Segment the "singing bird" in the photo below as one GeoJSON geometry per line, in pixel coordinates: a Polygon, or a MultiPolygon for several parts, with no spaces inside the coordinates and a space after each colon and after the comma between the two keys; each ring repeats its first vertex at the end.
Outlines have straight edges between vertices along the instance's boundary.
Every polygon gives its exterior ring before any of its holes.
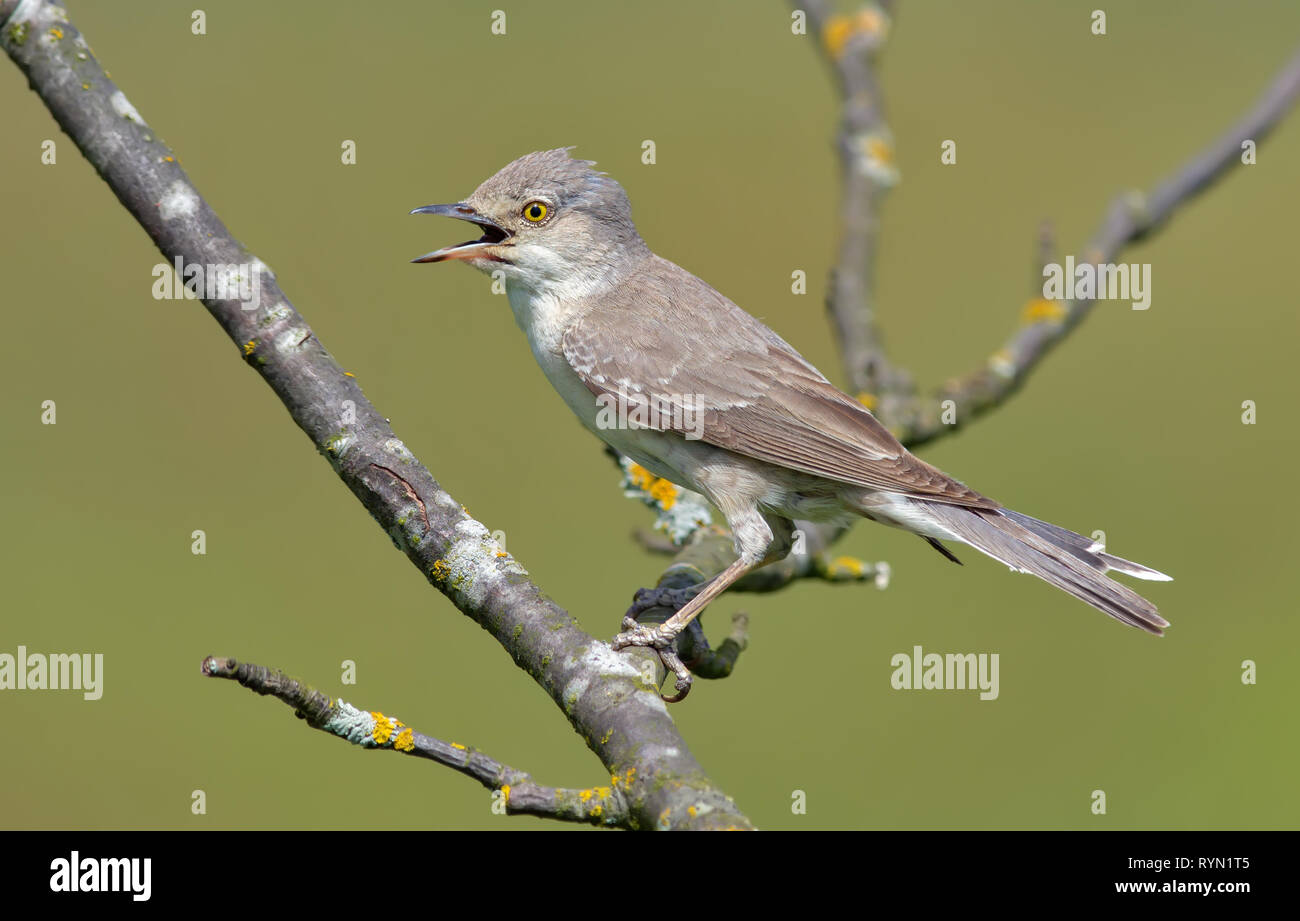
{"type": "Polygon", "coordinates": [[[564,148],[527,154],[504,167],[459,203],[422,206],[411,213],[451,216],[478,226],[481,237],[431,252],[412,262],[462,261],[486,273],[501,271],[513,313],[547,379],[588,430],[653,474],[701,493],[722,513],[733,535],[737,559],[718,576],[687,591],[674,615],[662,625],[640,625],[630,611],[613,646],[653,646],[676,673],[683,696],[690,678],[673,653],[675,638],[706,605],[743,575],[790,552],[794,519],[843,523],[863,517],[917,534],[955,561],[941,541],[963,542],[1017,571],[1030,573],[1131,626],[1159,635],[1168,624],[1149,601],[1105,575],[1111,570],[1148,580],[1169,580],[1167,575],[1107,553],[1092,539],[1008,509],[911,454],[860,402],[842,392],[776,333],[697,277],[651,251],[633,224],[629,199],[619,183],[564,148]],[[613,403],[627,412],[601,412],[613,403]]]}

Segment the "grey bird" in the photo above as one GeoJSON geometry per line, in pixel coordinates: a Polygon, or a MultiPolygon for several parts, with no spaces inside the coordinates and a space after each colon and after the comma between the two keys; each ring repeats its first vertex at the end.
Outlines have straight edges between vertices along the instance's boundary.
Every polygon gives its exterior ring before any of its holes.
{"type": "Polygon", "coordinates": [[[424,206],[411,212],[454,217],[478,226],[480,238],[430,252],[412,262],[464,261],[483,272],[502,272],[512,311],[546,377],[586,428],[654,475],[701,493],[722,513],[734,537],[737,559],[723,573],[689,591],[683,606],[661,626],[639,625],[631,612],[613,646],[653,646],[676,675],[681,697],[690,678],[673,653],[675,638],[708,603],[750,570],[784,557],[792,547],[793,519],[846,523],[862,517],[918,534],[955,562],[941,540],[962,542],[1020,572],[1033,574],[1122,622],[1159,636],[1168,624],[1149,601],[1104,575],[1111,570],[1144,579],[1169,580],[1161,573],[1107,553],[1092,539],[1006,508],[911,454],[860,402],[843,393],[776,333],[697,277],[651,251],[634,227],[628,196],[618,182],[562,149],[531,153],[507,165],[460,203],[424,206]]]}

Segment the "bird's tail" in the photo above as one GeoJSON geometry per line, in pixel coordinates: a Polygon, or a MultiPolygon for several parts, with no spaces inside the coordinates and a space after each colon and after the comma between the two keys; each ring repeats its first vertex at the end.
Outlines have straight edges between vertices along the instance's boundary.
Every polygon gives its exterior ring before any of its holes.
{"type": "Polygon", "coordinates": [[[1086,602],[1120,621],[1159,636],[1170,623],[1160,617],[1154,604],[1104,574],[1111,570],[1148,580],[1170,581],[1170,576],[1104,552],[1097,542],[1065,529],[1004,508],[994,509],[971,508],[924,500],[912,500],[923,504],[936,520],[960,540],[1017,571],[1030,573],[1086,602]]]}

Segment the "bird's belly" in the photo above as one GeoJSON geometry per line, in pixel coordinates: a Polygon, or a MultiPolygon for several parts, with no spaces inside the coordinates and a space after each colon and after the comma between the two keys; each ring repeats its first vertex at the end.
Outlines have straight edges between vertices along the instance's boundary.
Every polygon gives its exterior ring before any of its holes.
{"type": "MultiPolygon", "coordinates": [[[[620,453],[625,455],[657,476],[690,488],[697,488],[692,477],[685,472],[689,465],[684,463],[691,452],[685,439],[678,435],[623,424],[616,411],[612,412],[598,403],[595,394],[588,389],[563,356],[544,349],[535,349],[534,355],[550,383],[584,427],[620,453]]],[[[697,443],[694,447],[708,450],[707,446],[697,443]]]]}
{"type": "Polygon", "coordinates": [[[624,427],[616,417],[612,427],[609,423],[609,411],[597,402],[596,395],[589,390],[563,355],[563,332],[570,322],[560,302],[553,298],[541,297],[519,287],[508,284],[507,291],[516,322],[525,333],[535,360],[552,386],[583,426],[617,451],[633,460],[657,476],[696,490],[697,484],[686,471],[692,469],[690,464],[675,463],[674,458],[682,455],[684,440],[679,436],[638,428],[624,427]]]}
{"type": "Polygon", "coordinates": [[[843,493],[846,489],[856,493],[857,488],[796,471],[780,468],[700,441],[687,439],[682,434],[624,425],[617,415],[602,407],[563,356],[540,351],[534,354],[547,378],[584,427],[614,449],[657,476],[710,497],[719,492],[787,517],[818,521],[848,521],[858,516],[844,505],[843,493]]]}

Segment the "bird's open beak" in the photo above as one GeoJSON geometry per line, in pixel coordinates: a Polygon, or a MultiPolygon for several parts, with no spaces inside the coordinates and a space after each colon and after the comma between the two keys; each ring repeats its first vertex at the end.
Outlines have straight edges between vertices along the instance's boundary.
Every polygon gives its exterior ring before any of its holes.
{"type": "Polygon", "coordinates": [[[433,214],[451,217],[473,223],[483,230],[483,235],[478,239],[442,248],[412,260],[413,263],[433,263],[450,260],[460,260],[482,258],[502,262],[507,261],[494,251],[502,244],[506,244],[512,234],[493,220],[482,215],[465,203],[430,205],[414,209],[411,214],[433,214]]]}

